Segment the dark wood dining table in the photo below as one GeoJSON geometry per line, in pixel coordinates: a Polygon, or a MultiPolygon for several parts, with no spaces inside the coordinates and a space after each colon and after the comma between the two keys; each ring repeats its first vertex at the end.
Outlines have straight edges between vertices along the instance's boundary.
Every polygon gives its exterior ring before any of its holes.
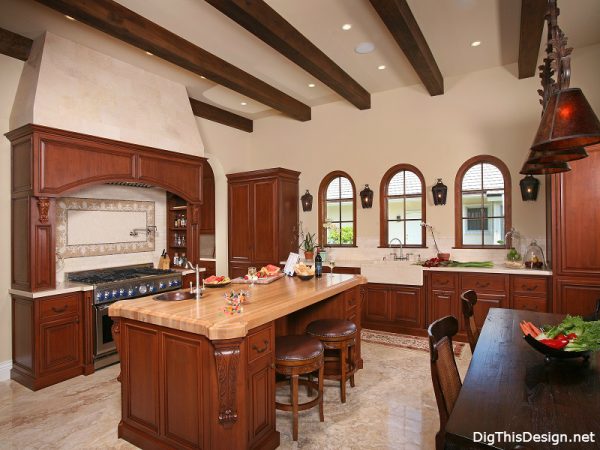
{"type": "Polygon", "coordinates": [[[451,448],[470,449],[600,449],[600,352],[593,353],[587,362],[582,358],[545,361],[545,357],[529,346],[525,340],[519,326],[521,319],[539,325],[559,323],[565,315],[496,308],[492,308],[488,313],[459,395],[446,427],[446,438],[451,448]],[[554,446],[551,442],[532,442],[520,443],[488,438],[485,442],[475,442],[496,432],[521,433],[539,434],[540,439],[557,439],[548,433],[564,433],[569,440],[576,434],[586,435],[587,439],[593,438],[595,442],[563,443],[554,446]]]}

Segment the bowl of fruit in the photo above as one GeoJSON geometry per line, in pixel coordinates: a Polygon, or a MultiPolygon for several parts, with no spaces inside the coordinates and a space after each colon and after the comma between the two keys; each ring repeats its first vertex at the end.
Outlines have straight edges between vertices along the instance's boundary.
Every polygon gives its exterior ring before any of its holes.
{"type": "Polygon", "coordinates": [[[295,273],[301,280],[306,281],[307,281],[313,278],[315,273],[315,268],[312,266],[308,266],[303,263],[300,263],[295,265],[295,273]]]}
{"type": "Polygon", "coordinates": [[[591,352],[600,350],[600,321],[592,321],[586,322],[579,316],[572,316],[568,315],[560,324],[554,325],[546,325],[539,328],[530,322],[522,321],[520,327],[524,335],[525,341],[532,347],[539,352],[545,355],[547,360],[551,358],[564,359],[582,357],[587,360],[591,352]]]}
{"type": "Polygon", "coordinates": [[[230,278],[225,276],[218,276],[212,275],[204,280],[204,286],[208,288],[214,288],[223,287],[229,285],[231,282],[230,278]]]}

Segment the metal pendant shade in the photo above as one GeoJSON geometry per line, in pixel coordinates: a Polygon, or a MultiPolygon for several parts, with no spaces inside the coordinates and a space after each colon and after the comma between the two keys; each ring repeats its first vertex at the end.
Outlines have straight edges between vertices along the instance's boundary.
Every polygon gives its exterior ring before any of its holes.
{"type": "Polygon", "coordinates": [[[535,175],[554,174],[558,173],[567,172],[571,170],[570,165],[566,162],[552,162],[541,164],[535,164],[526,162],[521,169],[520,174],[529,175],[527,174],[535,175]]]}
{"type": "Polygon", "coordinates": [[[585,158],[589,155],[583,147],[579,147],[574,149],[551,151],[531,151],[527,160],[528,163],[537,164],[542,164],[554,162],[567,162],[574,161],[585,158]]]}
{"type": "Polygon", "coordinates": [[[600,142],[600,122],[580,88],[570,88],[557,91],[550,97],[531,149],[535,151],[552,152],[587,146],[600,142]]]}

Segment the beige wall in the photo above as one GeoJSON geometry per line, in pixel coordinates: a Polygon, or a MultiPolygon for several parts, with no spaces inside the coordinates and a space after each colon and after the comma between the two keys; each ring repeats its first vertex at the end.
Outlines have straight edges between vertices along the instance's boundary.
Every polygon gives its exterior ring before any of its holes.
{"type": "MultiPolygon", "coordinates": [[[[233,139],[237,135],[224,127],[214,126],[209,140],[205,140],[206,150],[221,160],[225,173],[278,166],[301,171],[300,192],[308,188],[317,199],[318,186],[324,175],[335,169],[347,171],[353,179],[359,192],[367,182],[376,193],[373,209],[358,208],[357,225],[359,250],[338,251],[337,258],[381,257],[386,251],[376,248],[379,242],[379,183],[386,170],[394,164],[405,163],[413,164],[423,172],[427,185],[427,221],[435,227],[442,250],[450,250],[454,243],[454,181],[457,170],[464,161],[475,155],[486,154],[497,156],[505,162],[512,173],[513,225],[528,238],[545,239],[545,213],[543,181],[537,202],[522,202],[518,185],[522,176],[518,173],[539,123],[541,108],[538,102],[539,79],[535,77],[523,80],[516,78],[516,64],[472,73],[463,77],[445,79],[446,93],[442,96],[430,97],[421,85],[373,94],[371,110],[360,111],[344,101],[313,108],[311,121],[303,123],[279,116],[257,120],[250,142],[250,159],[245,141],[233,139]],[[429,190],[439,176],[449,188],[448,203],[444,206],[433,206],[429,190]],[[246,168],[238,158],[245,158],[246,168]]],[[[600,86],[596,78],[600,70],[600,45],[574,50],[572,67],[574,74],[572,86],[581,87],[594,108],[600,114],[600,86]]],[[[502,259],[505,252],[452,251],[457,259],[502,259]]],[[[317,213],[315,207],[311,213],[300,212],[300,218],[311,232],[317,230],[317,213]]],[[[222,195],[216,202],[226,202],[222,195]]]]}
{"type": "Polygon", "coordinates": [[[11,359],[11,305],[8,290],[10,286],[11,269],[10,262],[10,181],[11,177],[10,170],[10,142],[2,135],[9,131],[9,118],[16,92],[19,79],[24,63],[20,61],[0,54],[0,212],[0,256],[0,303],[0,363],[11,359]]]}

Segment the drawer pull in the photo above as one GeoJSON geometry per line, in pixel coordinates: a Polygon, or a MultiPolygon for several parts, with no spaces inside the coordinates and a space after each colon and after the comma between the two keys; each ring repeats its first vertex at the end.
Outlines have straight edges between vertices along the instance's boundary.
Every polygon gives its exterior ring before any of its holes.
{"type": "Polygon", "coordinates": [[[523,283],[522,288],[525,290],[529,291],[533,291],[537,289],[538,285],[529,286],[524,284],[523,283]]]}
{"type": "Polygon", "coordinates": [[[53,312],[58,314],[66,311],[68,307],[68,305],[64,305],[62,308],[58,308],[54,306],[51,308],[53,312]]]}
{"type": "Polygon", "coordinates": [[[74,322],[76,324],[78,324],[80,320],[79,321],[79,317],[75,317],[74,322]]]}
{"type": "Polygon", "coordinates": [[[438,281],[438,284],[443,285],[447,285],[449,282],[449,280],[445,279],[447,280],[442,280],[438,281]]]}
{"type": "Polygon", "coordinates": [[[260,348],[258,348],[256,344],[253,344],[251,348],[258,353],[262,353],[266,351],[267,350],[269,345],[269,341],[267,340],[263,340],[264,347],[260,348]]]}
{"type": "Polygon", "coordinates": [[[489,286],[491,284],[488,282],[483,283],[477,282],[476,281],[476,286],[480,288],[485,288],[489,286]]]}

